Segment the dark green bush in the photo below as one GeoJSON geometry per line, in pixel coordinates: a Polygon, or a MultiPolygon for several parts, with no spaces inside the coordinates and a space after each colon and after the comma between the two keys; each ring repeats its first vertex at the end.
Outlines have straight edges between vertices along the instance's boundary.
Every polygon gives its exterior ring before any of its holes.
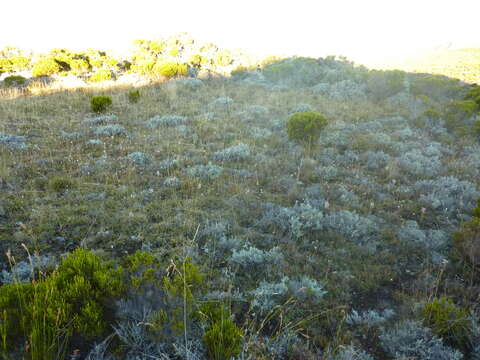
{"type": "Polygon", "coordinates": [[[406,74],[402,71],[396,70],[392,71],[372,70],[368,73],[367,80],[367,88],[376,100],[382,100],[388,97],[392,96],[396,94],[404,89],[404,82],[406,74]]]}
{"type": "Polygon", "coordinates": [[[46,76],[56,74],[60,72],[61,68],[57,61],[52,57],[43,57],[45,58],[41,58],[36,62],[34,64],[32,70],[32,75],[35,76],[46,76]]]}
{"type": "Polygon", "coordinates": [[[426,326],[430,327],[435,334],[454,346],[462,348],[468,345],[469,336],[471,331],[471,324],[469,318],[469,313],[466,309],[456,306],[451,299],[442,296],[442,298],[433,300],[427,303],[422,310],[422,315],[426,326]]]}
{"type": "Polygon", "coordinates": [[[309,144],[312,144],[318,139],[321,132],[328,122],[326,118],[322,115],[318,113],[310,112],[305,112],[301,113],[296,113],[290,116],[287,122],[287,131],[289,138],[295,140],[309,144]]]}
{"type": "Polygon", "coordinates": [[[18,87],[22,86],[26,84],[27,80],[25,77],[17,75],[13,75],[6,77],[4,80],[4,85],[8,87],[18,87]]]}
{"type": "Polygon", "coordinates": [[[112,100],[110,96],[102,95],[98,95],[100,96],[95,96],[91,98],[91,107],[92,111],[98,113],[106,111],[112,104],[112,100]]]}
{"type": "Polygon", "coordinates": [[[140,97],[140,91],[137,89],[133,89],[135,90],[130,90],[128,93],[128,98],[131,103],[137,103],[139,101],[140,97]]]}

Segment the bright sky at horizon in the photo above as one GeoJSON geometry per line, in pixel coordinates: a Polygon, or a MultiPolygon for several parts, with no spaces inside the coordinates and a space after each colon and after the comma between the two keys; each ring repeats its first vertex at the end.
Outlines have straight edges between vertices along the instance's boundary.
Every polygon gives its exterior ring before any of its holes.
{"type": "Polygon", "coordinates": [[[273,54],[298,55],[319,57],[331,54],[344,55],[357,62],[377,61],[395,56],[411,54],[423,50],[449,46],[455,48],[480,47],[480,37],[478,31],[479,0],[328,0],[298,0],[294,1],[246,0],[239,2],[215,0],[171,2],[156,0],[117,1],[107,0],[83,0],[79,2],[70,2],[63,0],[17,0],[2,3],[2,20],[0,24],[0,48],[7,45],[36,50],[43,50],[56,47],[76,49],[84,48],[117,49],[122,50],[128,47],[133,39],[152,39],[159,36],[183,32],[187,32],[195,39],[212,42],[230,49],[240,48],[257,55],[273,54]]]}

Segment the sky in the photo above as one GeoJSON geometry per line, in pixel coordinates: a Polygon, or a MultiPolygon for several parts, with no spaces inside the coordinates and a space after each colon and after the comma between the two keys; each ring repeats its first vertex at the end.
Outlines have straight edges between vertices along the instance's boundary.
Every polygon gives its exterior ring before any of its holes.
{"type": "Polygon", "coordinates": [[[60,47],[75,49],[96,48],[112,50],[124,50],[136,39],[153,39],[159,36],[187,32],[196,40],[213,42],[220,46],[232,49],[238,48],[257,55],[277,54],[319,57],[329,55],[343,55],[356,62],[365,63],[416,53],[437,48],[455,48],[480,47],[480,37],[478,33],[478,15],[480,11],[480,0],[298,0],[292,1],[272,0],[188,0],[178,1],[156,0],[85,0],[79,1],[57,0],[15,0],[2,3],[2,19],[0,23],[0,48],[6,45],[38,50],[60,47]]]}

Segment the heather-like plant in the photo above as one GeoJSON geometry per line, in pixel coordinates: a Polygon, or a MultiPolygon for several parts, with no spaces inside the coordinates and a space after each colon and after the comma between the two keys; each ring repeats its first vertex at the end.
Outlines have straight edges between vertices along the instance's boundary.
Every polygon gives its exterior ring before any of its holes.
{"type": "Polygon", "coordinates": [[[91,104],[91,108],[93,112],[98,113],[106,111],[112,104],[112,100],[110,96],[102,95],[98,95],[100,96],[95,96],[91,98],[90,102],[91,104]]]}
{"type": "Polygon", "coordinates": [[[128,92],[128,99],[130,103],[137,103],[139,101],[140,97],[140,91],[137,89],[133,89],[128,92]]]}
{"type": "Polygon", "coordinates": [[[25,77],[18,75],[12,75],[7,77],[3,80],[3,84],[7,87],[20,87],[26,84],[27,83],[27,79],[25,77]]]}
{"type": "Polygon", "coordinates": [[[89,80],[92,82],[99,82],[112,80],[112,74],[110,70],[106,69],[100,69],[90,76],[89,80]]]}

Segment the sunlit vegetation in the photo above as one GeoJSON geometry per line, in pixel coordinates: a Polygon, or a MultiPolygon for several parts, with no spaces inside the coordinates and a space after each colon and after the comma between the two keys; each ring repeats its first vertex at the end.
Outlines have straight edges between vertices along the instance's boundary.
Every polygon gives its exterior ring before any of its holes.
{"type": "Polygon", "coordinates": [[[480,285],[480,88],[445,76],[394,71],[371,70],[340,57],[271,59],[251,63],[233,52],[180,36],[156,41],[136,41],[131,59],[117,59],[101,51],[74,52],[57,48],[40,58],[9,47],[0,54],[3,68],[0,105],[0,313],[0,357],[37,360],[240,359],[480,359],[479,289],[480,285]],[[68,78],[90,84],[74,90],[59,90],[55,84],[68,78]],[[42,93],[32,95],[41,81],[42,93]]]}

